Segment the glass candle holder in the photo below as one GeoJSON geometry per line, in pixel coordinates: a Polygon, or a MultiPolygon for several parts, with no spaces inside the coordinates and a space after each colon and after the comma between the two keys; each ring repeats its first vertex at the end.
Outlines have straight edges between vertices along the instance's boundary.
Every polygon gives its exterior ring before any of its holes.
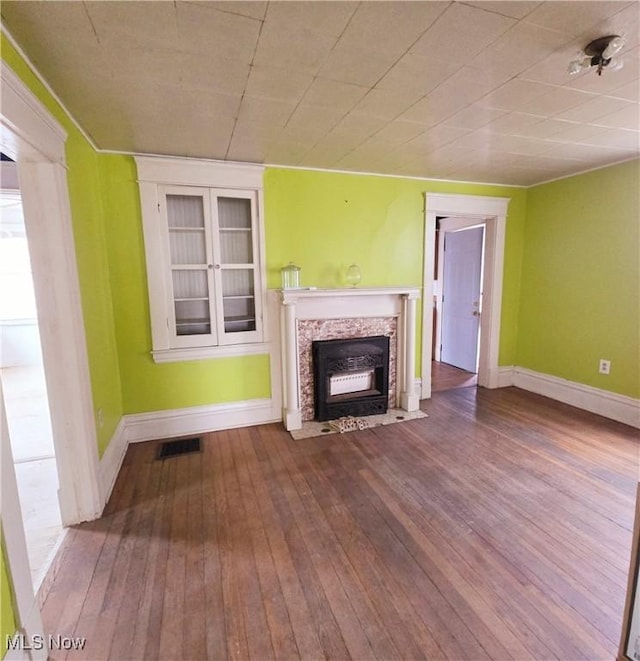
{"type": "Polygon", "coordinates": [[[281,269],[281,277],[282,289],[296,289],[300,288],[300,278],[301,268],[292,262],[290,262],[281,269]]]}
{"type": "Polygon", "coordinates": [[[361,272],[360,267],[356,264],[351,264],[348,268],[346,274],[346,280],[348,284],[355,288],[359,284],[361,280],[361,272]]]}

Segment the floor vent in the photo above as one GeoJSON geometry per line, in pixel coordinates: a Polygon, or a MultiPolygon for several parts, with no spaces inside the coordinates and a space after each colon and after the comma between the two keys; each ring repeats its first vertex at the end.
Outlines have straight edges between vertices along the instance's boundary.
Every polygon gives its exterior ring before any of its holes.
{"type": "Polygon", "coordinates": [[[158,446],[156,458],[157,460],[161,460],[175,456],[187,454],[201,451],[201,437],[195,437],[193,438],[189,438],[163,442],[158,446]]]}

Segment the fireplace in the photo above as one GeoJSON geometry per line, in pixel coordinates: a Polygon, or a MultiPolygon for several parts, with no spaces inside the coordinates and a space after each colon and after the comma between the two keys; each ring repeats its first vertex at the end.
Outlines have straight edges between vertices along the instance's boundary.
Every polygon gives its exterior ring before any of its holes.
{"type": "Polygon", "coordinates": [[[374,336],[370,337],[314,341],[312,344],[315,416],[318,421],[331,420],[346,416],[364,416],[385,413],[388,407],[389,385],[389,336],[374,336]]]}
{"type": "MultiPolygon", "coordinates": [[[[395,287],[335,289],[313,289],[283,290],[273,293],[272,304],[280,304],[280,310],[270,318],[276,322],[272,331],[274,337],[281,337],[280,354],[272,363],[272,373],[274,381],[280,380],[281,387],[276,386],[274,392],[281,396],[283,421],[288,432],[301,429],[304,421],[312,421],[315,415],[312,357],[312,345],[313,341],[371,336],[388,336],[390,340],[388,376],[388,408],[397,407],[407,411],[418,411],[420,387],[415,377],[416,353],[416,307],[420,292],[418,288],[399,286],[395,287]]],[[[375,385],[367,375],[348,375],[350,379],[336,380],[333,387],[334,396],[348,394],[337,390],[348,388],[347,383],[356,384],[357,388],[371,390],[370,385],[375,385]]]]}

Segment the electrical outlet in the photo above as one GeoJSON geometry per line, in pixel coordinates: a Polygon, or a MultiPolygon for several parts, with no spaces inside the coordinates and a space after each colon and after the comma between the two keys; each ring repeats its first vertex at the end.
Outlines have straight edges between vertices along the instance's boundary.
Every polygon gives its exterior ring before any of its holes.
{"type": "Polygon", "coordinates": [[[603,359],[600,359],[599,364],[599,374],[610,375],[611,361],[603,359]]]}

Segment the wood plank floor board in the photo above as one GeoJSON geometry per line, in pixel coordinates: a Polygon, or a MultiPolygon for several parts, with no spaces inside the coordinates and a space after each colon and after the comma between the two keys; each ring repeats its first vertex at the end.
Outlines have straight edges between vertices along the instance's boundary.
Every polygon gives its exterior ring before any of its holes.
{"type": "Polygon", "coordinates": [[[342,659],[349,658],[349,652],[341,629],[338,624],[338,616],[328,599],[312,556],[312,552],[306,544],[291,507],[287,494],[278,477],[285,473],[286,469],[281,463],[279,456],[274,452],[270,452],[266,449],[271,447],[274,433],[282,433],[274,430],[272,425],[264,430],[264,438],[260,441],[264,446],[262,456],[266,458],[263,463],[263,469],[268,486],[270,498],[277,514],[277,524],[282,532],[285,543],[290,551],[290,556],[304,594],[312,624],[315,630],[324,657],[342,659]]]}
{"type": "MultiPolygon", "coordinates": [[[[378,551],[360,526],[358,517],[342,498],[345,477],[325,466],[328,460],[316,465],[307,462],[306,470],[307,480],[327,521],[330,525],[337,543],[342,547],[345,557],[349,559],[362,591],[366,591],[372,606],[388,631],[397,654],[397,649],[403,649],[406,656],[417,659],[421,658],[427,653],[442,653],[421,624],[417,635],[419,643],[415,641],[412,629],[416,624],[415,611],[392,577],[392,570],[379,556],[378,551]]],[[[358,512],[368,505],[358,497],[358,489],[350,482],[349,496],[358,512]]]]}
{"type": "MultiPolygon", "coordinates": [[[[478,478],[477,472],[473,475],[469,474],[462,485],[469,493],[469,510],[465,517],[470,521],[479,520],[486,524],[485,533],[489,535],[489,539],[504,553],[531,568],[538,580],[548,580],[547,587],[555,591],[560,586],[567,603],[574,607],[580,604],[580,611],[585,613],[590,622],[600,623],[600,630],[609,630],[611,623],[607,617],[611,613],[606,600],[595,607],[589,598],[591,593],[581,583],[564,573],[552,555],[553,545],[534,527],[520,523],[518,518],[507,513],[512,507],[508,500],[499,500],[499,487],[494,484],[490,503],[482,510],[482,504],[486,502],[485,494],[489,485],[478,478]],[[513,527],[509,530],[505,530],[502,521],[513,521],[513,527]],[[518,546],[511,543],[513,538],[518,539],[518,546]]],[[[448,481],[452,486],[456,479],[454,475],[449,475],[448,481]]],[[[446,471],[446,463],[441,467],[446,471]]]]}
{"type": "Polygon", "coordinates": [[[131,445],[102,519],[73,528],[61,547],[60,569],[42,611],[48,633],[88,637],[86,650],[52,655],[52,659],[92,660],[195,659],[338,659],[523,660],[597,660],[615,657],[620,633],[630,549],[640,445],[636,430],[514,388],[497,390],[462,388],[439,393],[421,404],[429,418],[344,434],[295,441],[277,424],[203,434],[203,452],[154,461],[158,441],[131,445]]]}

